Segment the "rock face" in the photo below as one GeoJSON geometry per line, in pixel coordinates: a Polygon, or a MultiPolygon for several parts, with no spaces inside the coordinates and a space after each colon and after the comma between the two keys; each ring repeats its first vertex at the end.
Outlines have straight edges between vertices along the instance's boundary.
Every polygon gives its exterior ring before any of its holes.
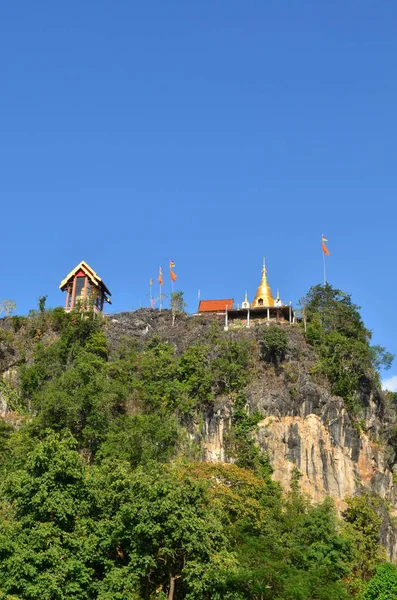
{"type": "MultiPolygon", "coordinates": [[[[397,495],[394,488],[393,475],[384,446],[377,441],[384,421],[384,400],[380,391],[374,390],[364,382],[360,392],[360,404],[363,408],[359,423],[352,421],[342,398],[332,396],[325,382],[316,383],[310,373],[316,359],[306,344],[299,327],[288,327],[289,349],[282,365],[265,364],[262,360],[255,364],[255,377],[246,392],[248,412],[259,411],[263,416],[254,435],[261,450],[267,453],[274,468],[274,478],[285,487],[289,486],[292,472],[297,468],[301,474],[300,484],[302,490],[316,502],[331,496],[340,512],[346,508],[345,498],[366,491],[377,492],[388,504],[392,515],[397,512],[397,495]]],[[[181,316],[174,327],[170,328],[170,315],[167,310],[162,314],[155,311],[141,310],[134,313],[124,313],[116,316],[108,325],[108,337],[116,345],[123,336],[133,336],[142,340],[156,334],[173,344],[180,351],[199,340],[213,323],[213,319],[181,316]]],[[[233,403],[231,398],[222,397],[197,420],[191,433],[202,446],[204,460],[228,462],[234,459],[227,454],[227,436],[232,423],[233,403]]],[[[386,509],[382,527],[382,540],[391,559],[397,561],[397,538],[386,509]]],[[[249,330],[229,331],[227,336],[248,338],[258,342],[261,335],[261,326],[249,330]]]]}
{"type": "MultiPolygon", "coordinates": [[[[257,442],[260,448],[267,453],[274,469],[274,478],[285,487],[289,486],[292,473],[297,467],[301,474],[301,490],[315,501],[321,501],[327,496],[332,497],[340,513],[346,508],[345,499],[366,490],[375,492],[391,504],[392,508],[397,506],[392,473],[386,461],[383,447],[377,444],[365,433],[360,434],[352,424],[341,399],[319,393],[319,405],[315,409],[310,401],[302,401],[299,411],[282,411],[283,404],[273,397],[271,407],[266,407],[267,416],[259,422],[256,434],[257,442]]],[[[225,448],[225,436],[230,428],[233,409],[230,404],[225,404],[206,417],[202,430],[205,459],[211,461],[229,461],[225,448]]],[[[385,511],[382,529],[382,542],[386,547],[391,560],[397,561],[397,538],[389,516],[385,511]]],[[[260,397],[253,396],[251,400],[250,409],[262,408],[262,412],[269,400],[268,396],[260,397]]]]}
{"type": "MultiPolygon", "coordinates": [[[[380,392],[369,392],[360,399],[364,408],[360,425],[352,420],[347,411],[343,399],[331,395],[326,388],[313,382],[302,362],[298,364],[293,360],[278,372],[272,366],[265,368],[258,379],[247,390],[247,409],[250,413],[257,409],[263,416],[254,435],[261,450],[267,453],[274,469],[274,478],[285,487],[289,486],[293,471],[298,469],[301,475],[300,482],[302,491],[315,501],[321,501],[327,496],[332,497],[340,513],[346,508],[345,498],[368,491],[377,493],[389,504],[392,517],[397,513],[397,495],[394,486],[393,475],[384,445],[377,441],[383,418],[383,399],[380,392]]],[[[205,450],[205,459],[212,461],[232,461],[225,450],[227,433],[231,426],[234,404],[226,401],[207,414],[202,431],[202,443],[205,450]]],[[[397,561],[397,537],[386,510],[382,527],[382,540],[392,560],[397,561]]]]}
{"type": "MultiPolygon", "coordinates": [[[[275,470],[274,476],[285,486],[289,485],[292,470],[297,467],[302,475],[301,483],[303,490],[316,500],[321,500],[326,496],[332,496],[341,510],[345,507],[344,499],[357,493],[364,487],[375,491],[383,497],[390,498],[394,492],[392,473],[386,462],[383,448],[372,441],[367,434],[358,432],[353,425],[341,399],[324,394],[321,398],[321,408],[314,411],[310,403],[303,401],[299,411],[280,411],[281,404],[273,397],[274,410],[265,406],[266,398],[252,398],[249,410],[262,409],[261,413],[266,415],[259,423],[256,435],[259,447],[268,454],[275,470]]],[[[217,411],[208,415],[202,431],[207,460],[216,461],[228,460],[225,451],[225,434],[231,426],[232,405],[220,406],[217,411]]]]}
{"type": "Polygon", "coordinates": [[[343,425],[347,418],[342,410],[333,428],[327,428],[320,417],[312,413],[304,417],[299,416],[267,417],[259,423],[258,440],[262,449],[268,452],[275,469],[275,478],[284,485],[288,485],[293,467],[297,467],[302,474],[302,489],[316,500],[322,500],[327,494],[336,500],[337,506],[341,509],[345,508],[344,499],[357,493],[361,486],[372,487],[373,479],[378,480],[381,493],[384,497],[392,484],[391,473],[386,471],[382,454],[365,435],[350,437],[349,426],[345,429],[343,425]],[[332,429],[336,430],[340,437],[335,436],[332,429]]]}

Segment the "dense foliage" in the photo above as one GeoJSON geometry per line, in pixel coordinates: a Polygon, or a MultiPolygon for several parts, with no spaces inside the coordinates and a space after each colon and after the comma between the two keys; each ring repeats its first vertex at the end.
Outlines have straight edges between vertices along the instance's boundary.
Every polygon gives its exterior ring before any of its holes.
{"type": "Polygon", "coordinates": [[[361,392],[367,388],[374,381],[378,381],[378,368],[389,369],[395,357],[380,346],[370,346],[371,332],[365,327],[359,311],[359,307],[352,302],[351,296],[327,284],[314,286],[301,301],[303,309],[308,341],[313,345],[317,352],[319,359],[315,369],[316,374],[325,376],[331,384],[333,393],[344,398],[347,406],[353,416],[359,416],[361,392]]]}
{"type": "Polygon", "coordinates": [[[0,528],[0,588],[4,594],[23,599],[128,599],[169,597],[172,586],[175,598],[287,599],[308,598],[328,599],[349,597],[344,578],[352,569],[355,543],[348,533],[339,531],[335,511],[329,501],[317,507],[310,506],[297,492],[284,499],[279,488],[269,476],[257,477],[251,472],[232,465],[176,464],[164,468],[153,462],[133,468],[126,460],[105,460],[94,466],[87,465],[76,449],[76,442],[70,434],[61,435],[49,431],[23,459],[16,451],[13,470],[6,476],[2,489],[2,512],[0,528]]]}
{"type": "Polygon", "coordinates": [[[397,566],[389,564],[384,564],[377,568],[376,574],[369,584],[363,596],[363,600],[395,600],[397,597],[397,566]]]}
{"type": "Polygon", "coordinates": [[[269,360],[277,364],[285,357],[288,345],[288,338],[283,328],[274,325],[264,329],[261,342],[262,350],[262,354],[265,360],[269,360]]]}
{"type": "MultiPolygon", "coordinates": [[[[366,600],[389,598],[384,590],[395,583],[395,571],[388,565],[377,570],[385,555],[379,543],[380,520],[376,497],[351,498],[343,521],[339,519],[330,499],[315,507],[299,490],[299,472],[295,469],[290,490],[283,491],[273,479],[269,459],[259,450],[252,435],[262,415],[248,410],[247,387],[259,368],[281,370],[288,352],[288,335],[280,325],[262,329],[257,336],[227,335],[215,323],[199,339],[179,348],[157,334],[145,340],[127,337],[114,347],[109,344],[104,320],[93,314],[65,313],[62,309],[46,310],[44,296],[29,318],[11,317],[11,330],[0,330],[0,340],[5,349],[14,344],[19,352],[16,378],[0,381],[0,393],[18,417],[18,428],[0,421],[0,599],[33,600],[341,600],[364,594],[366,600]],[[199,439],[190,433],[221,395],[235,406],[226,451],[235,464],[210,464],[203,462],[199,439]]],[[[342,392],[349,398],[382,354],[368,346],[369,335],[349,299],[328,289],[311,291],[307,299],[307,337],[320,356],[317,368],[336,386],[339,375],[330,368],[331,355],[337,365],[348,368],[349,375],[342,392]],[[332,353],[331,336],[341,336],[332,353]],[[332,302],[337,304],[338,318],[333,320],[332,302]],[[354,385],[349,377],[359,369],[354,385]],[[346,339],[351,343],[345,356],[346,339]]]]}

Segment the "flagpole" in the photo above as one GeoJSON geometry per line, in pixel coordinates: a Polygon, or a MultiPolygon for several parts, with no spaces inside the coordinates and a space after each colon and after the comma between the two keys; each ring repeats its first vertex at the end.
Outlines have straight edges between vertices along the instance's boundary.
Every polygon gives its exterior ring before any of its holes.
{"type": "Polygon", "coordinates": [[[161,313],[162,307],[162,285],[160,282],[159,290],[160,288],[159,301],[159,309],[161,313]]]}
{"type": "Polygon", "coordinates": [[[330,252],[325,244],[328,241],[323,234],[322,236],[322,244],[323,260],[324,280],[324,286],[328,285],[327,284],[326,269],[326,256],[330,256],[330,252]]]}
{"type": "Polygon", "coordinates": [[[171,260],[169,260],[169,270],[171,282],[171,287],[172,295],[174,292],[174,275],[172,270],[175,266],[175,263],[171,260]]]}

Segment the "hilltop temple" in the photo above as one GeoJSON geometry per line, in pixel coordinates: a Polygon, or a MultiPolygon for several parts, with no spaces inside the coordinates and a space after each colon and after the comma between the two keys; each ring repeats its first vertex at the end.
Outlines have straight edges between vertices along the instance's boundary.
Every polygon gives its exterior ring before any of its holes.
{"type": "Polygon", "coordinates": [[[102,312],[105,302],[111,304],[110,297],[111,293],[100,277],[97,274],[85,261],[82,261],[64,278],[59,287],[62,291],[66,291],[65,311],[69,312],[75,308],[79,307],[85,309],[91,308],[96,312],[102,312]]]}
{"type": "MultiPolygon", "coordinates": [[[[287,322],[291,323],[300,320],[300,314],[293,310],[291,303],[287,304],[283,303],[278,292],[275,299],[273,295],[267,277],[266,263],[264,259],[262,269],[262,277],[252,302],[249,301],[247,291],[242,302],[236,306],[233,298],[203,300],[199,301],[197,316],[208,314],[217,315],[223,317],[225,322],[225,331],[232,325],[249,327],[255,322],[287,322]]],[[[101,278],[85,261],[81,261],[62,281],[59,287],[62,291],[66,292],[65,311],[70,312],[76,307],[84,310],[91,309],[95,312],[102,312],[105,302],[111,304],[111,293],[101,278]]]]}
{"type": "Polygon", "coordinates": [[[234,299],[212,300],[201,300],[199,304],[197,315],[212,314],[223,315],[225,318],[225,327],[226,331],[235,321],[244,321],[247,327],[251,326],[252,321],[258,321],[295,322],[296,316],[291,304],[284,304],[281,300],[278,290],[276,298],[273,297],[270,286],[267,279],[267,272],[265,260],[263,260],[262,277],[254,298],[252,302],[249,302],[247,293],[246,291],[244,301],[236,307],[234,305],[234,299]]]}

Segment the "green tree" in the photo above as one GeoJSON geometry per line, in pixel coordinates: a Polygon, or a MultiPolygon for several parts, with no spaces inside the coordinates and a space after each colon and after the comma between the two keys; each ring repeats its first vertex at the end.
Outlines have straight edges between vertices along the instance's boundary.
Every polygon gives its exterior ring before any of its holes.
{"type": "MultiPolygon", "coordinates": [[[[0,419],[0,471],[2,471],[6,464],[10,454],[9,444],[8,443],[13,432],[13,427],[5,422],[3,419],[0,419]]],[[[2,388],[0,384],[0,393],[2,388]]]]}
{"type": "Polygon", "coordinates": [[[176,317],[178,313],[182,313],[187,305],[184,299],[184,295],[183,291],[177,291],[171,293],[171,299],[170,304],[172,315],[172,325],[174,325],[176,317]]]}
{"type": "Polygon", "coordinates": [[[211,370],[211,362],[209,357],[210,349],[208,345],[200,345],[196,344],[187,348],[181,357],[179,364],[178,373],[179,380],[183,383],[184,390],[188,397],[196,407],[211,403],[214,400],[212,375],[211,370]]]}
{"type": "Polygon", "coordinates": [[[164,469],[143,470],[139,468],[131,474],[122,467],[115,473],[114,465],[110,465],[107,473],[102,470],[96,483],[103,514],[101,529],[107,539],[114,540],[114,554],[119,555],[119,565],[127,567],[129,563],[134,564],[134,572],[138,578],[140,598],[150,599],[154,593],[163,591],[168,599],[181,598],[201,599],[211,597],[209,593],[216,583],[215,573],[234,560],[226,548],[226,542],[220,517],[215,506],[210,503],[206,483],[194,480],[176,471],[164,469]]]}
{"type": "MultiPolygon", "coordinates": [[[[126,566],[119,566],[111,568],[106,573],[103,580],[99,583],[97,600],[142,600],[142,597],[140,593],[140,585],[139,578],[132,565],[126,566]]],[[[161,596],[156,594],[157,600],[161,600],[161,596]]]]}
{"type": "Polygon", "coordinates": [[[226,446],[227,454],[236,459],[236,465],[245,469],[251,469],[265,476],[273,472],[268,456],[259,450],[255,440],[254,434],[257,429],[257,425],[263,415],[258,411],[253,411],[251,415],[248,410],[246,396],[243,392],[239,392],[233,395],[234,405],[232,420],[232,426],[226,439],[226,446]]]}
{"type": "Polygon", "coordinates": [[[46,307],[47,295],[43,295],[45,296],[40,296],[38,299],[38,303],[39,311],[41,314],[45,313],[46,307]]]}
{"type": "Polygon", "coordinates": [[[381,346],[370,346],[371,332],[365,328],[359,311],[359,307],[352,302],[351,296],[327,284],[313,287],[301,301],[307,318],[307,339],[317,352],[318,362],[313,372],[321,375],[325,375],[331,384],[332,392],[343,397],[346,401],[346,405],[352,415],[358,415],[360,407],[360,391],[379,384],[378,368],[389,368],[394,357],[381,346]]]}
{"type": "Polygon", "coordinates": [[[346,500],[348,507],[344,515],[346,522],[345,531],[354,538],[355,554],[353,576],[359,581],[366,581],[372,576],[377,565],[386,558],[384,547],[380,545],[380,529],[382,522],[382,517],[380,513],[382,501],[379,497],[368,494],[363,495],[350,498],[346,500]]]}
{"type": "Polygon", "coordinates": [[[257,600],[273,600],[277,598],[289,600],[346,600],[350,597],[344,578],[349,575],[353,546],[349,535],[342,533],[334,506],[329,500],[318,506],[314,506],[300,494],[299,488],[295,486],[286,502],[282,496],[280,487],[267,475],[263,478],[256,473],[227,464],[212,465],[204,464],[187,466],[192,476],[208,481],[210,496],[219,507],[225,523],[230,545],[229,549],[234,552],[237,560],[233,567],[219,581],[216,597],[223,598],[229,593],[232,597],[257,600]]]}
{"type": "Polygon", "coordinates": [[[389,370],[391,367],[394,360],[394,355],[386,350],[383,346],[378,345],[374,345],[370,347],[371,355],[371,361],[373,366],[376,370],[380,370],[382,368],[385,370],[389,370]]]}
{"type": "Polygon", "coordinates": [[[139,414],[132,416],[121,416],[113,422],[107,435],[101,446],[99,453],[99,458],[126,460],[134,466],[144,465],[154,461],[160,463],[169,461],[177,451],[180,434],[180,427],[175,417],[171,415],[154,413],[150,414],[139,414]]]}
{"type": "Polygon", "coordinates": [[[138,390],[144,404],[148,409],[173,410],[177,408],[182,394],[182,387],[178,377],[178,366],[179,362],[175,352],[175,348],[166,342],[161,341],[158,337],[154,337],[146,346],[145,350],[140,358],[139,367],[139,385],[138,390]]]}
{"type": "Polygon", "coordinates": [[[385,563],[377,568],[374,577],[369,582],[368,586],[365,591],[363,596],[363,600],[395,600],[397,597],[397,567],[389,563],[385,563]]]}
{"type": "Polygon", "coordinates": [[[371,336],[370,331],[366,329],[363,322],[359,310],[361,308],[352,302],[351,295],[333,287],[328,283],[324,285],[317,285],[311,288],[307,294],[300,302],[306,314],[307,320],[313,322],[320,324],[325,333],[336,331],[348,337],[352,337],[364,341],[368,341],[371,336]]]}
{"type": "Polygon", "coordinates": [[[271,327],[264,328],[261,341],[260,340],[262,357],[267,361],[272,362],[276,365],[285,358],[285,354],[288,346],[288,338],[286,333],[281,326],[272,325],[271,327]]]}
{"type": "Polygon", "coordinates": [[[107,338],[103,331],[95,331],[91,333],[85,345],[85,349],[90,352],[100,357],[107,360],[109,351],[107,338]]]}
{"type": "MultiPolygon", "coordinates": [[[[92,454],[96,452],[105,436],[113,419],[123,412],[128,388],[117,379],[108,377],[109,366],[104,359],[97,355],[97,351],[81,350],[74,360],[74,364],[57,377],[48,381],[44,387],[39,386],[38,390],[32,394],[32,406],[39,412],[33,423],[40,430],[51,428],[57,431],[68,429],[72,432],[83,446],[92,454]]],[[[29,379],[29,386],[36,385],[36,372],[30,369],[26,372],[34,376],[33,385],[29,379]]]]}
{"type": "Polygon", "coordinates": [[[212,361],[211,366],[213,380],[216,393],[220,394],[224,393],[228,393],[240,390],[248,383],[250,374],[249,371],[250,360],[252,351],[252,345],[249,341],[233,339],[223,339],[216,344],[213,350],[215,357],[212,361]]]}
{"type": "Polygon", "coordinates": [[[85,516],[91,499],[86,485],[82,459],[75,450],[76,444],[71,436],[61,438],[52,432],[44,441],[38,443],[26,460],[26,466],[10,474],[4,483],[4,494],[8,505],[4,503],[0,518],[0,588],[7,594],[19,596],[25,600],[45,600],[88,599],[92,573],[86,558],[90,556],[89,543],[85,526],[85,516]]]}

